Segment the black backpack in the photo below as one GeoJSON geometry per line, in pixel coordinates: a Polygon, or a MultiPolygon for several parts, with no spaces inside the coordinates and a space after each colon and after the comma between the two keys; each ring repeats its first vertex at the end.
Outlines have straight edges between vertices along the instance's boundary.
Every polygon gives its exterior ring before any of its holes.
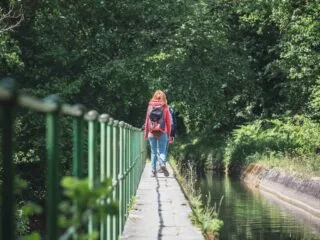
{"type": "Polygon", "coordinates": [[[157,137],[160,137],[161,133],[165,131],[165,127],[164,110],[164,106],[162,105],[158,106],[149,106],[149,111],[148,109],[149,115],[149,128],[151,133],[157,137]]]}

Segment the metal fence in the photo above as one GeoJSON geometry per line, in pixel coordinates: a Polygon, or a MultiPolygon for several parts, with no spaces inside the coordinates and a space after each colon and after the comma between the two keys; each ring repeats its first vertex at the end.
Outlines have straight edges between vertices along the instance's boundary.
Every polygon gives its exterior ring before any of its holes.
{"type": "Polygon", "coordinates": [[[99,231],[99,239],[115,240],[119,237],[122,231],[127,217],[130,200],[135,194],[144,167],[146,155],[146,144],[143,138],[143,131],[128,124],[111,118],[108,114],[98,114],[95,110],[87,111],[80,105],[61,104],[57,98],[52,96],[42,100],[18,93],[14,86],[14,82],[6,79],[0,87],[0,97],[2,144],[1,149],[3,174],[2,178],[0,239],[11,240],[16,239],[14,181],[15,175],[13,159],[14,110],[23,107],[33,111],[42,113],[46,115],[46,142],[48,171],[47,182],[46,228],[45,239],[53,240],[60,239],[76,239],[77,228],[60,235],[61,231],[58,226],[58,209],[60,194],[59,157],[61,153],[59,149],[59,143],[65,139],[60,139],[61,126],[59,120],[65,116],[72,116],[73,140],[73,151],[72,168],[73,176],[80,178],[88,177],[89,181],[89,188],[95,188],[98,182],[102,182],[108,177],[112,179],[112,192],[110,196],[102,201],[114,200],[119,202],[119,215],[107,216],[96,222],[89,218],[87,230],[89,234],[95,231],[99,231]],[[88,176],[84,176],[84,151],[88,152],[88,176]],[[84,144],[86,136],[89,144],[84,144]],[[100,168],[100,172],[95,171],[100,168]]]}

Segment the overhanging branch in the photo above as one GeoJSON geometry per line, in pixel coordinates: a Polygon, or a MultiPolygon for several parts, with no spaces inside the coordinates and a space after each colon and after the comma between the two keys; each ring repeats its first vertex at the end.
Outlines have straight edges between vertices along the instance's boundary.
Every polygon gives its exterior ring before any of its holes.
{"type": "Polygon", "coordinates": [[[19,26],[24,19],[22,8],[21,8],[17,10],[12,6],[9,7],[11,8],[7,11],[9,12],[4,12],[1,8],[0,11],[0,34],[8,31],[12,31],[15,28],[19,26]]]}

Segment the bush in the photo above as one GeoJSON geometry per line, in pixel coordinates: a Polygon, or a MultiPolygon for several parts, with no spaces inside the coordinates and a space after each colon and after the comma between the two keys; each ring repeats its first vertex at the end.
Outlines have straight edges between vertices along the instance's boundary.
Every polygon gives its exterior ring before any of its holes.
{"type": "Polygon", "coordinates": [[[220,136],[215,136],[210,139],[206,138],[186,137],[183,138],[179,137],[174,143],[169,146],[169,152],[179,164],[183,169],[187,168],[189,164],[195,166],[195,170],[199,173],[204,172],[205,169],[213,169],[221,171],[224,167],[223,166],[223,152],[225,147],[224,145],[225,141],[224,137],[220,136]]]}
{"type": "Polygon", "coordinates": [[[264,155],[279,153],[295,158],[301,156],[308,157],[313,160],[320,145],[320,131],[319,124],[305,117],[300,116],[296,116],[293,118],[265,120],[258,120],[233,131],[230,138],[228,139],[224,157],[224,161],[232,174],[239,173],[242,167],[258,159],[251,156],[257,154],[266,154],[264,155]]]}

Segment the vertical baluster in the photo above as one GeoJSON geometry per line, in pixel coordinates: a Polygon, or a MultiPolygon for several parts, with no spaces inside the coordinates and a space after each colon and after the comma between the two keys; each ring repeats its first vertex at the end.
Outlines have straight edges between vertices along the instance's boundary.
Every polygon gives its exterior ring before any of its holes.
{"type": "Polygon", "coordinates": [[[131,150],[130,148],[131,154],[131,159],[133,167],[132,171],[131,180],[131,196],[134,196],[135,186],[135,171],[136,167],[135,162],[136,158],[135,160],[134,147],[135,147],[134,136],[134,131],[133,133],[132,128],[130,128],[131,142],[131,150]]]}
{"type": "Polygon", "coordinates": [[[80,105],[75,105],[74,108],[78,109],[82,112],[81,116],[73,118],[73,161],[72,168],[73,176],[77,177],[79,179],[83,177],[83,160],[84,158],[83,153],[84,133],[84,121],[83,117],[85,109],[84,106],[80,105]]]}
{"type": "Polygon", "coordinates": [[[58,235],[58,227],[57,223],[58,217],[59,189],[60,179],[58,172],[59,171],[58,167],[59,153],[59,132],[60,130],[58,122],[58,116],[61,103],[58,97],[54,95],[51,95],[44,100],[49,103],[56,104],[55,111],[47,113],[46,128],[46,146],[47,150],[48,170],[48,188],[47,192],[48,196],[47,203],[47,239],[52,240],[56,240],[58,235]]]}
{"type": "Polygon", "coordinates": [[[129,130],[129,125],[127,125],[126,132],[126,138],[127,146],[126,150],[127,154],[127,162],[129,170],[130,169],[128,173],[127,178],[127,191],[128,197],[127,195],[128,201],[128,203],[131,199],[130,190],[130,178],[132,170],[132,169],[129,168],[131,168],[130,155],[130,147],[129,130]]]}
{"type": "MultiPolygon", "coordinates": [[[[127,148],[128,150],[127,135],[128,126],[125,122],[124,133],[124,147],[125,157],[124,161],[125,171],[126,173],[129,167],[128,160],[128,153],[127,148]]],[[[128,216],[129,199],[128,188],[128,175],[126,175],[124,181],[124,187],[125,197],[124,195],[125,201],[125,222],[128,216]]]]}
{"type": "Polygon", "coordinates": [[[135,186],[134,190],[135,189],[134,193],[135,195],[138,187],[139,171],[139,144],[137,136],[138,138],[138,133],[134,128],[133,133],[134,131],[135,151],[135,155],[134,153],[136,161],[135,174],[135,186]]]}
{"type": "MultiPolygon", "coordinates": [[[[73,120],[73,153],[72,170],[73,176],[74,176],[80,179],[83,177],[83,158],[84,160],[83,153],[84,133],[84,119],[83,117],[85,109],[84,106],[79,104],[80,105],[75,105],[74,108],[80,110],[82,114],[78,117],[74,117],[73,120]]],[[[78,238],[77,233],[74,233],[73,238],[74,240],[78,238]]],[[[76,214],[75,218],[79,218],[78,214],[77,216],[76,214]]],[[[75,210],[75,214],[79,213],[75,210]]]]}
{"type": "Polygon", "coordinates": [[[119,181],[119,208],[120,206],[119,213],[119,234],[123,233],[122,232],[122,228],[124,219],[124,194],[123,189],[124,191],[123,178],[123,172],[124,168],[123,164],[124,158],[124,147],[123,142],[124,123],[122,120],[119,124],[119,174],[118,179],[122,179],[120,180],[119,181]]]}
{"type": "MultiPolygon", "coordinates": [[[[113,165],[112,163],[113,170],[112,168],[113,174],[113,182],[115,183],[117,182],[118,172],[117,165],[118,167],[117,161],[118,163],[118,137],[117,130],[119,121],[118,120],[114,120],[113,125],[113,160],[112,158],[113,165]]],[[[113,238],[111,239],[116,240],[118,237],[118,220],[117,222],[118,216],[113,216],[112,219],[112,224],[113,230],[112,228],[113,234],[113,238]]],[[[112,200],[118,200],[118,186],[116,186],[113,192],[112,196],[112,200]]]]}
{"type": "MultiPolygon", "coordinates": [[[[106,173],[107,152],[107,121],[109,117],[110,116],[106,114],[102,114],[99,119],[100,123],[100,172],[100,182],[103,183],[106,179],[107,174],[106,173]]],[[[106,219],[104,216],[101,220],[100,227],[100,239],[105,240],[106,238],[106,230],[107,232],[106,225],[106,219]]],[[[103,199],[102,203],[107,200],[103,199]]]]}
{"type": "MultiPolygon", "coordinates": [[[[117,177],[118,184],[116,188],[116,200],[119,201],[120,197],[120,182],[119,177],[120,171],[119,173],[120,163],[120,140],[119,121],[117,121],[116,124],[116,148],[117,154],[115,167],[116,173],[116,179],[117,177]]],[[[119,220],[120,210],[119,213],[116,217],[116,234],[118,240],[120,233],[120,229],[119,220]]]]}
{"type": "MultiPolygon", "coordinates": [[[[92,189],[95,187],[95,180],[97,176],[97,150],[97,121],[98,113],[94,110],[90,110],[92,111],[89,111],[86,117],[88,121],[88,170],[89,188],[92,189]]],[[[93,219],[93,215],[91,213],[89,217],[88,228],[88,234],[90,235],[94,232],[95,226],[93,219]]]]}
{"type": "MultiPolygon", "coordinates": [[[[131,127],[129,128],[130,130],[130,136],[131,146],[130,151],[132,166],[134,163],[135,165],[135,156],[134,152],[135,148],[134,136],[134,132],[133,132],[131,127]]],[[[132,168],[131,181],[131,196],[133,196],[135,191],[135,172],[136,166],[134,165],[133,170],[132,168]]]]}
{"type": "MultiPolygon", "coordinates": [[[[113,179],[113,134],[113,119],[111,118],[110,117],[108,122],[107,129],[107,169],[106,173],[108,178],[113,179]]],[[[113,240],[113,217],[108,215],[107,218],[107,240],[113,240]]],[[[106,200],[109,202],[114,199],[112,195],[106,200]]]]}
{"type": "Polygon", "coordinates": [[[138,180],[137,178],[138,181],[137,186],[138,186],[140,179],[141,176],[140,173],[141,159],[142,161],[141,154],[141,143],[140,138],[141,134],[139,130],[138,132],[138,129],[135,129],[137,137],[136,138],[138,147],[137,152],[138,159],[137,170],[137,176],[138,180]]]}
{"type": "Polygon", "coordinates": [[[145,165],[146,159],[147,155],[146,157],[146,151],[147,151],[146,147],[147,141],[145,141],[144,136],[144,132],[142,128],[140,132],[142,134],[140,134],[141,150],[141,154],[140,171],[140,176],[142,175],[143,169],[145,165]]]}
{"type": "Polygon", "coordinates": [[[135,157],[137,162],[135,170],[135,191],[134,193],[135,195],[138,187],[139,171],[139,160],[140,162],[139,153],[139,146],[138,137],[138,133],[134,128],[135,138],[135,146],[136,144],[135,157]]]}
{"type": "Polygon", "coordinates": [[[1,102],[1,114],[2,118],[1,120],[2,140],[1,152],[2,150],[3,180],[1,194],[2,201],[1,202],[1,232],[0,239],[12,240],[16,239],[15,232],[15,221],[14,204],[15,200],[14,195],[14,181],[15,173],[13,163],[12,153],[13,149],[13,133],[14,113],[14,109],[16,102],[15,85],[13,79],[4,79],[2,85],[7,88],[10,92],[10,98],[1,102]]]}
{"type": "Polygon", "coordinates": [[[130,157],[130,164],[132,167],[130,177],[130,196],[132,199],[133,195],[133,184],[134,168],[134,158],[132,150],[133,148],[132,149],[133,144],[132,133],[131,127],[130,125],[128,130],[129,136],[129,149],[128,149],[130,157]]]}
{"type": "Polygon", "coordinates": [[[139,161],[138,164],[138,175],[139,181],[140,183],[141,173],[142,157],[142,148],[141,135],[141,131],[138,130],[140,129],[136,129],[137,135],[137,139],[139,147],[138,150],[139,161]]]}
{"type": "Polygon", "coordinates": [[[148,145],[147,141],[144,140],[144,133],[142,133],[141,141],[143,142],[143,161],[142,159],[143,166],[141,168],[141,175],[144,169],[145,163],[146,165],[147,153],[147,143],[148,145]]]}
{"type": "Polygon", "coordinates": [[[128,141],[128,160],[130,168],[131,168],[131,169],[128,176],[128,189],[129,199],[131,199],[132,195],[132,173],[133,169],[131,167],[132,167],[132,163],[131,146],[132,142],[131,141],[130,126],[128,124],[128,128],[127,132],[128,136],[127,135],[128,141]]]}
{"type": "Polygon", "coordinates": [[[134,129],[134,130],[136,136],[136,140],[135,140],[137,143],[136,142],[137,146],[137,150],[136,154],[137,158],[137,177],[136,181],[137,181],[136,185],[138,186],[140,177],[140,159],[141,161],[140,154],[140,132],[137,131],[137,129],[134,129]]]}
{"type": "Polygon", "coordinates": [[[144,134],[143,130],[141,131],[140,132],[140,140],[141,150],[140,148],[141,153],[140,168],[140,176],[142,175],[144,164],[145,166],[146,156],[146,141],[144,139],[144,134]]]}

